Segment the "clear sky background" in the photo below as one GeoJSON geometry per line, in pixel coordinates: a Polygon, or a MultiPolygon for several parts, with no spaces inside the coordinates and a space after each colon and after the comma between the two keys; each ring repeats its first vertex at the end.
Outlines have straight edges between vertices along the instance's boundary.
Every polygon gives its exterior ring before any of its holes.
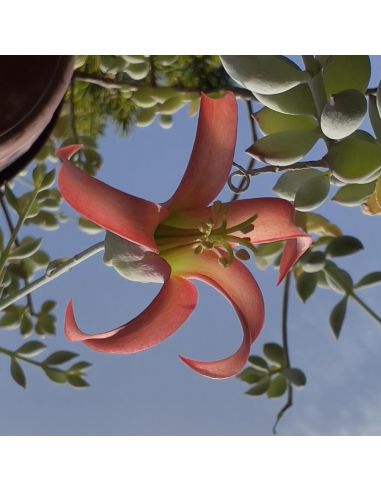
{"type": "MultiPolygon", "coordinates": [[[[103,264],[100,254],[33,294],[37,303],[53,297],[57,302],[58,335],[45,340],[51,351],[61,349],[73,350],[94,364],[89,373],[90,388],[82,390],[50,382],[39,369],[24,364],[29,388],[24,392],[8,376],[9,359],[0,357],[0,435],[269,435],[276,414],[284,403],[284,398],[270,400],[263,396],[257,398],[244,395],[247,386],[236,379],[217,381],[201,377],[180,362],[177,353],[201,360],[212,360],[231,354],[241,342],[241,328],[233,309],[225,299],[211,288],[198,282],[200,304],[179,332],[157,347],[133,356],[114,356],[94,353],[80,344],[68,344],[63,335],[64,310],[69,297],[73,297],[78,324],[86,331],[97,332],[113,328],[136,316],[149,303],[159,290],[159,285],[128,282],[103,264]]],[[[294,435],[381,434],[381,361],[379,355],[381,328],[355,305],[350,304],[340,340],[334,340],[328,321],[330,311],[340,298],[335,293],[319,289],[305,305],[297,298],[293,287],[290,308],[290,347],[292,364],[305,370],[308,381],[304,390],[294,392],[294,406],[284,417],[278,428],[280,434],[294,435]]],[[[173,129],[163,131],[156,122],[148,128],[134,128],[127,138],[120,138],[111,126],[100,143],[104,163],[98,178],[129,193],[159,202],[165,201],[175,190],[184,172],[193,143],[197,118],[190,118],[184,109],[176,115],[173,129]]],[[[380,249],[380,218],[364,216],[359,210],[327,202],[318,210],[341,227],[344,233],[357,236],[364,242],[365,251],[337,262],[357,279],[370,271],[381,270],[380,249]]],[[[280,342],[280,314],[282,287],[275,287],[277,272],[272,269],[260,273],[252,263],[251,268],[262,289],[266,306],[266,323],[251,353],[260,353],[265,342],[280,342]]],[[[44,233],[43,248],[49,251],[52,257],[71,256],[102,239],[102,235],[88,236],[79,231],[70,220],[57,231],[44,233]]],[[[244,150],[251,142],[246,109],[241,102],[235,161],[244,165],[248,162],[244,150]]],[[[275,181],[273,176],[262,176],[254,179],[245,197],[272,196],[271,189],[275,181]]],[[[22,343],[16,332],[1,331],[0,346],[15,348],[22,343]]],[[[360,293],[376,311],[380,312],[380,289],[374,288],[360,293]]],[[[381,79],[381,57],[372,57],[372,87],[381,79]]],[[[229,200],[231,195],[227,186],[219,198],[229,200]]],[[[75,213],[65,205],[65,212],[74,217],[75,213]]],[[[310,156],[317,158],[321,153],[313,151],[310,156]]],[[[41,230],[32,231],[41,237],[41,230]]]]}

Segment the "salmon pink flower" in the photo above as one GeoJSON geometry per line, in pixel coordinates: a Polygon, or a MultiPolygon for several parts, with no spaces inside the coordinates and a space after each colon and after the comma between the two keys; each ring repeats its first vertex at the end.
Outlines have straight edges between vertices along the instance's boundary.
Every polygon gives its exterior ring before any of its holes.
{"type": "Polygon", "coordinates": [[[79,329],[74,316],[72,302],[68,304],[65,322],[65,334],[70,341],[81,341],[90,348],[97,351],[119,354],[135,353],[157,345],[178,330],[191,314],[197,303],[197,290],[190,280],[200,280],[212,286],[230,301],[242,324],[243,340],[237,351],[229,357],[213,362],[203,362],[180,357],[183,362],[202,375],[214,378],[226,378],[237,374],[247,361],[251,345],[259,335],[264,322],[264,305],[262,295],[255,279],[239,258],[247,259],[249,251],[255,252],[255,244],[287,240],[280,264],[279,283],[310,244],[310,238],[293,224],[294,210],[289,202],[276,198],[247,199],[224,204],[217,202],[209,206],[226,183],[232,164],[237,132],[237,104],[233,94],[229,93],[217,100],[202,96],[196,138],[186,171],[176,191],[168,201],[160,205],[122,192],[86,174],[68,160],[80,147],[70,146],[56,151],[62,162],[58,183],[64,199],[80,214],[106,230],[104,261],[129,280],[164,283],[158,295],[140,315],[114,330],[94,335],[86,334],[79,329]]]}

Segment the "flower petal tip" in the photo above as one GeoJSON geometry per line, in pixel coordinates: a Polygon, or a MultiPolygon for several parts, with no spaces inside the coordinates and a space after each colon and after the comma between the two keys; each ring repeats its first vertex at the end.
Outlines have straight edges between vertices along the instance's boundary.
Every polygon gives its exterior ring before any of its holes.
{"type": "Polygon", "coordinates": [[[62,161],[66,160],[70,160],[82,147],[83,149],[83,145],[78,144],[74,144],[72,145],[67,146],[57,149],[55,152],[56,157],[57,157],[62,161]]]}

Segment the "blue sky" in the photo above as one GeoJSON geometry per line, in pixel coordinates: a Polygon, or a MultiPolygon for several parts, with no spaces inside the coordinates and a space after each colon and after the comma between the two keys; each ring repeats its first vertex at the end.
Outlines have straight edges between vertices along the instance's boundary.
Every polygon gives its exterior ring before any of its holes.
{"type": "MultiPolygon", "coordinates": [[[[0,358],[0,391],[3,396],[0,408],[0,435],[269,435],[276,414],[283,404],[283,399],[252,398],[244,395],[247,386],[235,379],[215,381],[197,375],[179,361],[177,354],[208,360],[229,355],[239,345],[241,334],[239,322],[231,306],[212,288],[198,283],[200,301],[193,315],[176,335],[154,349],[132,356],[108,356],[92,352],[80,344],[68,344],[62,333],[64,310],[69,297],[73,297],[78,322],[83,329],[94,332],[110,329],[134,317],[151,301],[160,286],[128,282],[103,265],[100,254],[37,292],[34,297],[38,303],[49,297],[57,299],[58,336],[45,340],[50,348],[74,350],[95,365],[89,372],[90,389],[82,390],[52,384],[37,368],[25,367],[29,388],[24,392],[9,379],[7,358],[0,358]]],[[[340,298],[330,291],[318,291],[304,306],[293,291],[290,309],[290,347],[292,363],[305,371],[308,381],[306,388],[295,392],[294,405],[279,425],[279,433],[288,435],[321,434],[381,434],[381,389],[379,384],[381,328],[355,306],[350,305],[339,343],[334,339],[328,324],[329,311],[340,298]]],[[[100,143],[104,163],[99,178],[127,192],[158,202],[165,201],[175,189],[183,174],[193,142],[197,118],[189,119],[185,109],[177,114],[172,130],[162,130],[156,122],[148,128],[133,130],[127,138],[119,138],[111,126],[100,143]]],[[[344,233],[357,236],[364,242],[365,250],[339,263],[350,271],[355,279],[373,270],[381,270],[380,260],[379,217],[363,216],[359,210],[326,203],[318,211],[341,226],[344,233]]],[[[264,342],[280,341],[280,306],[282,287],[276,288],[276,271],[259,272],[253,264],[252,269],[262,289],[266,305],[266,323],[251,353],[260,353],[264,342]]],[[[102,235],[86,236],[69,221],[57,231],[44,234],[43,247],[54,257],[71,256],[101,239],[102,235]]],[[[239,136],[236,152],[236,163],[247,164],[244,150],[251,143],[245,107],[240,103],[239,136]]],[[[254,180],[245,197],[270,196],[274,180],[273,176],[261,176],[254,180]]],[[[10,349],[21,345],[17,333],[2,331],[0,344],[10,349]]],[[[363,296],[377,311],[379,289],[363,290],[363,296]]],[[[372,86],[380,79],[381,67],[380,59],[373,58],[372,86]]],[[[226,187],[220,198],[229,199],[231,194],[226,187]]],[[[67,208],[68,215],[75,216],[74,212],[67,208]]]]}

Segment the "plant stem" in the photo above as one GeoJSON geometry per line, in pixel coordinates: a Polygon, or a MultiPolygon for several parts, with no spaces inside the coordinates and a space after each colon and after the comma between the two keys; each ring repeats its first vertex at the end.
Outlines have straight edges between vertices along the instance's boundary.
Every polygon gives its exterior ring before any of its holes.
{"type": "MultiPolygon", "coordinates": [[[[289,301],[290,285],[291,273],[289,272],[286,277],[284,287],[283,299],[282,308],[282,344],[284,349],[285,359],[285,368],[290,368],[290,359],[288,341],[288,311],[289,301]]],[[[277,416],[272,430],[274,435],[276,435],[276,429],[278,424],[280,420],[288,409],[292,407],[293,403],[293,389],[290,383],[288,383],[288,392],[286,404],[282,407],[277,416]]]]}
{"type": "Polygon", "coordinates": [[[356,302],[376,321],[381,324],[381,317],[376,314],[358,295],[353,292],[350,295],[351,298],[356,302]]]}
{"type": "Polygon", "coordinates": [[[0,353],[4,354],[11,358],[16,358],[28,363],[41,367],[42,367],[43,364],[42,363],[31,359],[27,357],[21,355],[16,352],[11,351],[7,349],[0,347],[0,353]]]}
{"type": "Polygon", "coordinates": [[[104,249],[104,241],[97,243],[89,248],[51,269],[47,269],[45,275],[37,279],[19,291],[0,302],[0,310],[2,310],[25,296],[29,293],[37,289],[53,280],[72,269],[75,266],[81,263],[104,249]]]}
{"type": "Polygon", "coordinates": [[[19,219],[11,234],[10,238],[7,245],[3,251],[0,258],[0,278],[2,278],[4,271],[4,267],[8,257],[11,249],[24,222],[29,214],[30,211],[34,203],[39,191],[37,188],[33,193],[29,202],[27,206],[24,211],[20,214],[19,219]]]}

